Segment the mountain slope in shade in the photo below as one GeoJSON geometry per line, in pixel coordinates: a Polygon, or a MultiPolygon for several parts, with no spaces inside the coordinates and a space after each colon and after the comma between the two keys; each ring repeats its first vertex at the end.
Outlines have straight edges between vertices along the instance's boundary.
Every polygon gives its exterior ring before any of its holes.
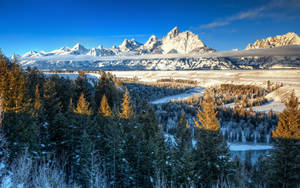
{"type": "Polygon", "coordinates": [[[296,45],[300,45],[300,38],[297,34],[293,32],[290,32],[283,35],[278,35],[274,37],[268,37],[268,38],[255,41],[253,44],[248,44],[248,47],[247,45],[246,50],[253,49],[270,48],[283,46],[296,45]]]}

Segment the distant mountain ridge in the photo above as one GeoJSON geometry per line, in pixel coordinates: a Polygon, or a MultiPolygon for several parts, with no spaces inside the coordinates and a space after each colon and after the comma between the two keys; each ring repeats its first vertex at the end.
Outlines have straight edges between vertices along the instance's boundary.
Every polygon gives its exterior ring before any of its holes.
{"type": "Polygon", "coordinates": [[[268,37],[268,38],[255,41],[253,44],[248,44],[248,47],[247,45],[246,50],[252,49],[271,48],[283,46],[296,45],[300,45],[300,38],[297,34],[293,32],[290,32],[283,35],[278,35],[274,37],[268,37]]]}
{"type": "MultiPolygon", "coordinates": [[[[287,58],[283,57],[277,58],[270,57],[228,58],[217,57],[197,58],[184,58],[162,59],[116,60],[107,61],[101,60],[96,57],[117,57],[146,55],[167,54],[186,54],[190,55],[197,54],[204,54],[216,52],[217,51],[209,47],[195,34],[190,31],[179,32],[178,27],[174,27],[168,34],[159,40],[155,35],[151,35],[144,45],[134,39],[125,39],[121,45],[110,48],[104,48],[101,44],[97,47],[89,49],[78,43],[71,48],[67,47],[63,47],[59,49],[48,52],[43,51],[39,52],[31,51],[21,56],[16,55],[12,58],[20,59],[20,64],[24,67],[36,67],[42,70],[76,70],[80,69],[95,70],[101,69],[108,70],[188,70],[211,69],[247,69],[268,68],[284,66],[300,67],[300,57],[287,58]],[[62,56],[70,57],[70,59],[60,60],[62,56]],[[80,60],[76,57],[86,57],[86,60],[80,60]]],[[[281,46],[296,45],[300,45],[300,37],[295,33],[288,33],[286,34],[259,40],[247,46],[246,50],[266,48],[272,48],[281,46]]]]}

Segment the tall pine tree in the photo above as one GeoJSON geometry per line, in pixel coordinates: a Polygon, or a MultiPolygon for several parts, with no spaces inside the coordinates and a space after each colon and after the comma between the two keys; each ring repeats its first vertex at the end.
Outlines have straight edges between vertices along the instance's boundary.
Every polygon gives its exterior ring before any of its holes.
{"type": "Polygon", "coordinates": [[[295,187],[300,184],[300,142],[299,144],[300,136],[300,110],[298,106],[298,101],[293,92],[289,99],[285,104],[286,108],[283,112],[279,114],[279,120],[277,128],[272,132],[272,136],[274,139],[274,148],[271,154],[270,161],[270,168],[268,173],[270,182],[270,186],[275,187],[280,187],[284,188],[291,187],[295,187]]]}
{"type": "Polygon", "coordinates": [[[211,187],[215,185],[218,181],[224,181],[224,178],[227,178],[231,170],[230,155],[228,147],[226,142],[223,138],[219,125],[219,121],[216,116],[217,112],[216,113],[214,107],[212,98],[209,96],[207,96],[205,101],[204,101],[201,106],[203,110],[202,112],[199,108],[197,115],[198,119],[194,120],[197,130],[197,146],[194,153],[195,166],[194,171],[194,181],[197,186],[202,187],[211,187]]]}
{"type": "Polygon", "coordinates": [[[215,109],[210,96],[207,96],[206,102],[203,102],[203,104],[201,106],[203,110],[203,111],[199,108],[196,115],[198,120],[199,121],[194,120],[194,122],[196,126],[197,127],[204,130],[213,131],[217,131],[220,129],[219,125],[219,121],[217,118],[217,112],[215,112],[215,109]]]}
{"type": "Polygon", "coordinates": [[[104,94],[101,100],[101,104],[100,105],[99,110],[98,110],[101,115],[108,117],[112,115],[112,113],[111,109],[109,105],[106,97],[105,94],[104,94]]]}
{"type": "Polygon", "coordinates": [[[88,102],[86,101],[83,93],[82,92],[77,103],[77,106],[75,110],[74,111],[75,113],[80,114],[91,115],[92,113],[92,109],[91,111],[90,106],[88,102]]]}
{"type": "Polygon", "coordinates": [[[120,113],[120,117],[124,119],[132,119],[134,116],[133,108],[131,103],[130,96],[128,91],[127,89],[123,96],[122,108],[122,112],[120,113]]]}
{"type": "Polygon", "coordinates": [[[39,88],[37,84],[36,86],[35,93],[35,97],[34,108],[37,112],[38,111],[41,109],[41,102],[39,88]]]}
{"type": "Polygon", "coordinates": [[[283,138],[289,139],[300,140],[300,110],[298,106],[298,100],[295,96],[294,92],[290,95],[290,99],[285,103],[286,108],[283,112],[279,114],[279,120],[278,125],[276,129],[272,131],[272,137],[280,139],[283,138]]]}

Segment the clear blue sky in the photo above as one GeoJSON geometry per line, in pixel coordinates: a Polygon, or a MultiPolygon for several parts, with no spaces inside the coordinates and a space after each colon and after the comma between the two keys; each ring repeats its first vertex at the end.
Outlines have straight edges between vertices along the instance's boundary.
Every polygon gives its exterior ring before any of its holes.
{"type": "Polygon", "coordinates": [[[249,43],[262,38],[288,32],[295,32],[300,35],[300,0],[207,0],[203,1],[197,0],[135,0],[110,1],[82,0],[0,0],[0,47],[3,53],[10,57],[13,53],[22,54],[28,51],[49,51],[65,46],[71,47],[78,42],[89,48],[101,45],[108,48],[115,44],[119,46],[125,38],[129,39],[134,38],[140,42],[145,42],[153,33],[160,38],[167,34],[173,27],[178,26],[180,31],[189,30],[198,34],[205,44],[218,50],[229,50],[235,48],[244,48],[249,43]]]}

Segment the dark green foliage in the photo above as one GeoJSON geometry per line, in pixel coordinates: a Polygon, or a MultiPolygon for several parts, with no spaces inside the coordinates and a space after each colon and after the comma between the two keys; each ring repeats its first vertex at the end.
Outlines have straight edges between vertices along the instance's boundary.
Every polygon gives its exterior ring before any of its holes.
{"type": "Polygon", "coordinates": [[[252,169],[252,175],[251,179],[254,185],[256,185],[258,187],[266,187],[266,186],[268,182],[268,166],[269,158],[265,156],[261,155],[260,155],[257,161],[254,165],[252,169]]]}
{"type": "Polygon", "coordinates": [[[185,119],[185,115],[184,112],[182,112],[178,122],[177,129],[175,134],[175,138],[176,144],[174,147],[173,156],[174,160],[173,161],[173,176],[174,184],[179,187],[181,186],[185,187],[189,187],[192,185],[192,181],[193,177],[195,161],[193,159],[192,137],[192,136],[190,132],[190,128],[188,123],[185,119]]]}
{"type": "Polygon", "coordinates": [[[94,101],[93,99],[94,95],[92,86],[89,82],[85,74],[84,73],[79,71],[80,74],[79,75],[75,81],[73,81],[73,85],[75,93],[74,97],[74,101],[78,101],[81,94],[83,93],[87,101],[92,105],[94,105],[94,101]]]}
{"type": "MultiPolygon", "coordinates": [[[[122,93],[120,90],[120,86],[116,86],[116,82],[117,82],[116,78],[111,74],[110,73],[106,73],[102,71],[103,72],[99,72],[101,76],[100,80],[97,84],[95,96],[95,103],[98,105],[99,105],[101,101],[103,94],[106,96],[108,102],[110,107],[119,106],[122,94],[122,93]]],[[[98,106],[97,110],[100,107],[98,106]]]]}
{"type": "Polygon", "coordinates": [[[271,154],[270,158],[268,160],[269,166],[268,175],[269,185],[272,187],[297,187],[300,183],[300,146],[299,141],[290,139],[279,139],[274,141],[274,149],[271,154]]]}
{"type": "Polygon", "coordinates": [[[229,150],[227,144],[224,140],[222,135],[220,131],[212,131],[200,129],[197,137],[197,146],[194,155],[194,159],[196,162],[194,169],[195,171],[194,176],[194,180],[196,184],[205,187],[210,187],[216,183],[220,177],[227,177],[231,172],[230,155],[229,150]]]}
{"type": "Polygon", "coordinates": [[[45,119],[48,123],[54,120],[54,116],[55,117],[57,113],[61,111],[61,102],[58,97],[58,92],[55,87],[57,83],[54,81],[49,79],[49,80],[46,81],[43,86],[44,86],[44,90],[43,101],[44,105],[43,106],[43,111],[45,115],[45,119]]]}
{"type": "Polygon", "coordinates": [[[39,129],[35,121],[35,120],[30,114],[26,113],[7,112],[4,117],[2,126],[6,137],[7,137],[7,141],[9,142],[9,147],[12,152],[10,157],[16,157],[22,151],[28,150],[30,153],[37,157],[40,150],[39,139],[39,129]]]}

